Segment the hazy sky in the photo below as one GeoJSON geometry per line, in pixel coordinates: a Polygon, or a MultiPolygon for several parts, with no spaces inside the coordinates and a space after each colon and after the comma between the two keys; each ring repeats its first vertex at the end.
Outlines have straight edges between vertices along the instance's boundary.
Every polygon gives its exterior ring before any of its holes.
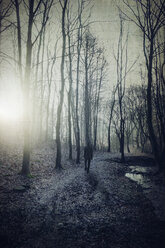
{"type": "MultiPolygon", "coordinates": [[[[122,8],[122,0],[93,0],[93,6],[91,18],[92,23],[90,29],[94,36],[97,37],[99,45],[105,48],[105,57],[109,65],[108,66],[107,80],[106,84],[105,97],[110,97],[112,86],[116,84],[116,62],[113,54],[117,52],[117,45],[119,37],[119,32],[120,30],[118,8],[117,10],[116,3],[122,8]]],[[[21,96],[21,92],[18,77],[15,77],[15,65],[10,58],[1,68],[2,73],[0,76],[0,98],[5,100],[10,106],[0,102],[0,112],[4,113],[4,109],[12,109],[13,107],[12,113],[17,109],[20,104],[18,101],[21,96]],[[16,99],[17,101],[13,100],[16,99]]],[[[126,21],[124,31],[125,29],[125,35],[129,29],[128,58],[128,67],[130,67],[140,54],[139,59],[133,69],[129,74],[127,78],[127,87],[130,83],[135,84],[140,81],[139,73],[140,69],[139,65],[144,61],[144,57],[142,51],[142,44],[140,34],[140,32],[136,26],[130,22],[126,21]]],[[[61,28],[60,24],[61,20],[60,14],[61,8],[60,11],[52,12],[52,19],[50,18],[51,22],[53,22],[51,36],[52,41],[53,39],[53,44],[50,49],[52,55],[54,52],[53,48],[55,40],[55,32],[60,28],[61,28]]],[[[9,31],[8,33],[6,32],[2,40],[2,51],[6,53],[11,56],[13,56],[13,44],[11,41],[13,37],[13,32],[9,31]]],[[[58,86],[60,86],[60,71],[58,65],[55,72],[56,78],[56,82],[59,82],[58,86]]],[[[20,20],[23,21],[23,28],[25,28],[27,24],[27,19],[24,20],[23,12],[20,20]]],[[[59,47],[58,52],[59,60],[61,57],[61,44],[59,41],[59,47]]],[[[36,56],[35,51],[33,51],[34,58],[36,56]]],[[[72,1],[77,3],[77,0],[70,0],[72,1]]],[[[26,58],[24,53],[23,60],[26,58]]],[[[26,34],[24,38],[26,41],[26,34]]],[[[47,63],[45,58],[45,65],[47,63]]],[[[15,20],[15,15],[13,17],[15,20]]],[[[60,64],[60,62],[56,64],[60,64]]],[[[19,114],[20,110],[17,114],[19,114]]]]}
{"type": "MultiPolygon", "coordinates": [[[[113,51],[117,51],[116,46],[118,41],[120,28],[119,23],[119,16],[118,12],[117,5],[124,11],[122,3],[122,0],[115,1],[113,0],[95,0],[93,9],[92,14],[92,20],[96,22],[92,26],[93,33],[98,37],[100,44],[104,46],[106,50],[106,58],[109,64],[109,72],[110,81],[115,81],[116,76],[115,74],[116,70],[115,63],[113,55],[113,51]]],[[[129,63],[130,65],[135,61],[138,56],[140,56],[137,62],[133,72],[128,75],[128,83],[130,83],[134,80],[135,84],[139,79],[139,64],[143,62],[143,60],[141,34],[139,30],[136,25],[130,22],[126,21],[125,24],[125,30],[126,34],[129,29],[129,39],[128,50],[129,48],[128,57],[129,63]]]]}
{"type": "MultiPolygon", "coordinates": [[[[109,68],[108,79],[107,85],[113,85],[116,80],[116,65],[113,54],[117,52],[116,46],[118,41],[120,28],[119,23],[119,19],[118,10],[116,6],[118,4],[122,8],[122,0],[93,0],[93,7],[92,11],[91,20],[93,23],[91,27],[92,32],[98,39],[100,46],[105,47],[105,56],[109,64],[109,68]]],[[[138,61],[135,67],[134,66],[134,71],[129,74],[128,79],[128,83],[132,82],[134,79],[135,83],[138,81],[139,65],[143,58],[142,49],[142,45],[140,37],[140,33],[138,29],[135,25],[130,22],[125,22],[125,31],[129,30],[129,45],[128,47],[129,51],[128,56],[129,64],[130,66],[141,53],[141,56],[138,61]]],[[[7,45],[6,53],[10,54],[10,49],[12,49],[12,45],[9,46],[7,45]]],[[[8,74],[7,82],[12,81],[8,74]]],[[[6,38],[2,41],[6,44],[8,44],[6,38]]],[[[9,63],[10,71],[11,73],[11,67],[9,63]]],[[[53,18],[59,18],[54,16],[53,16],[53,18]]],[[[78,0],[73,0],[76,1],[78,0]]],[[[12,79],[12,74],[11,77],[12,79]]],[[[4,88],[4,83],[3,86],[4,88]]]]}

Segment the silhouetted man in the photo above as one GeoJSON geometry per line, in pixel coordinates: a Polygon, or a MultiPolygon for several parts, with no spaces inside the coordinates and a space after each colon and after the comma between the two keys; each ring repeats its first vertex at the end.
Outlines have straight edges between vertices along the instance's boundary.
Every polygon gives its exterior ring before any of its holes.
{"type": "Polygon", "coordinates": [[[85,165],[85,169],[87,172],[88,173],[89,173],[90,163],[93,158],[93,148],[91,144],[88,144],[88,145],[84,147],[84,157],[85,165]]]}

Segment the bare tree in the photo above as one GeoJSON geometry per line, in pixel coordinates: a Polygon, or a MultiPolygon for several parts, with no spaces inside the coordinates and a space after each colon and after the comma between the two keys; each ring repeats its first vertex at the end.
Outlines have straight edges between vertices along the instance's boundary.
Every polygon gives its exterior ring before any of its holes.
{"type": "Polygon", "coordinates": [[[117,132],[120,144],[121,160],[123,163],[125,160],[124,152],[124,148],[125,128],[125,119],[124,110],[125,106],[124,101],[125,89],[126,77],[127,71],[128,57],[127,53],[128,53],[127,49],[128,43],[128,32],[127,34],[125,42],[125,45],[122,44],[124,44],[123,37],[123,19],[121,15],[121,12],[119,12],[120,22],[120,31],[118,45],[117,56],[114,58],[116,58],[117,68],[117,94],[119,110],[119,121],[120,119],[119,129],[117,132]]]}
{"type": "Polygon", "coordinates": [[[127,89],[126,96],[128,105],[130,106],[127,114],[127,118],[126,137],[131,136],[132,132],[134,132],[135,139],[137,148],[141,148],[141,151],[144,152],[145,150],[145,145],[149,139],[147,124],[147,120],[146,109],[147,109],[146,102],[146,88],[143,84],[141,85],[135,85],[137,86],[132,85],[127,89]]]}
{"type": "Polygon", "coordinates": [[[132,99],[130,99],[130,97],[129,93],[130,93],[126,88],[126,95],[125,100],[127,108],[126,110],[125,125],[125,134],[126,138],[127,152],[130,153],[130,143],[131,135],[132,135],[135,128],[134,121],[134,117],[135,113],[133,108],[132,107],[132,99]]]}
{"type": "Polygon", "coordinates": [[[71,18],[72,12],[72,6],[70,2],[69,1],[69,6],[67,10],[67,31],[68,49],[69,67],[68,73],[69,77],[69,82],[68,99],[68,129],[69,135],[68,133],[69,139],[68,137],[69,153],[69,159],[72,159],[72,131],[71,114],[71,103],[72,93],[73,75],[73,61],[74,45],[71,37],[73,36],[74,26],[76,17],[71,18]]]}
{"type": "Polygon", "coordinates": [[[54,48],[54,53],[52,58],[51,59],[51,54],[47,46],[47,56],[48,60],[47,67],[47,88],[48,88],[47,92],[47,96],[46,111],[46,129],[45,138],[47,142],[49,135],[49,125],[50,109],[51,93],[52,89],[53,77],[53,73],[56,61],[57,55],[56,57],[57,49],[58,40],[57,38],[54,48]]]}
{"type": "Polygon", "coordinates": [[[38,10],[42,2],[43,1],[39,1],[39,2],[35,9],[34,8],[34,0],[30,1],[29,0],[28,17],[29,15],[28,22],[27,40],[26,45],[26,57],[25,74],[23,84],[23,91],[24,111],[24,142],[23,155],[22,174],[27,175],[31,172],[29,167],[30,163],[30,118],[29,99],[30,84],[29,86],[30,79],[31,69],[32,52],[33,44],[34,44],[32,40],[32,30],[34,21],[34,17],[38,10]]]}
{"type": "Polygon", "coordinates": [[[16,0],[14,1],[16,13],[17,23],[17,35],[18,51],[18,64],[20,77],[21,81],[23,80],[22,69],[22,39],[21,30],[20,15],[20,2],[19,4],[18,0],[16,0]]]}
{"type": "Polygon", "coordinates": [[[98,121],[98,117],[100,101],[100,95],[101,89],[103,82],[104,77],[105,77],[106,61],[104,57],[103,50],[99,48],[100,49],[96,50],[96,57],[97,55],[96,61],[97,59],[95,70],[96,70],[95,75],[96,73],[96,80],[94,80],[94,98],[93,115],[94,116],[93,121],[93,147],[95,151],[96,149],[97,139],[98,121]],[[98,52],[98,56],[97,54],[98,52]]]}
{"type": "Polygon", "coordinates": [[[85,129],[85,140],[86,146],[92,143],[91,136],[91,127],[90,123],[91,117],[91,107],[90,94],[91,80],[89,79],[93,78],[91,76],[92,71],[91,70],[92,63],[94,59],[95,52],[96,38],[95,39],[87,29],[87,32],[85,36],[84,47],[84,62],[85,76],[84,89],[85,87],[84,94],[84,105],[85,103],[84,111],[85,129]]]}
{"type": "Polygon", "coordinates": [[[83,30],[82,19],[82,14],[84,3],[84,1],[82,0],[83,1],[78,0],[78,21],[77,38],[77,44],[76,48],[77,52],[77,57],[76,74],[76,148],[77,152],[76,161],[77,164],[80,163],[80,134],[79,119],[79,115],[78,111],[79,107],[79,88],[80,70],[80,57],[82,45],[82,34],[83,30]]]}
{"type": "Polygon", "coordinates": [[[60,94],[60,98],[57,111],[57,115],[56,130],[56,142],[57,146],[56,163],[56,167],[54,168],[60,169],[62,168],[61,163],[61,141],[60,134],[61,116],[63,103],[64,95],[64,87],[65,83],[64,70],[64,66],[66,47],[66,32],[65,21],[67,6],[68,0],[59,0],[60,6],[61,4],[62,12],[62,49],[61,67],[61,85],[60,94]]]}
{"type": "MultiPolygon", "coordinates": [[[[82,120],[83,110],[81,112],[80,96],[80,88],[81,74],[81,70],[83,70],[81,67],[82,48],[83,42],[85,35],[85,31],[88,26],[89,26],[89,22],[91,11],[91,9],[89,12],[89,8],[91,0],[78,0],[77,11],[78,15],[77,22],[76,43],[76,49],[75,49],[77,53],[76,60],[76,100],[75,114],[76,126],[75,130],[76,146],[76,152],[77,150],[76,158],[76,162],[77,164],[80,163],[80,136],[82,136],[82,130],[80,126],[80,119],[82,120]],[[86,17],[87,18],[83,18],[84,11],[88,13],[86,17]]],[[[81,126],[82,124],[82,122],[81,121],[81,126]]]]}
{"type": "Polygon", "coordinates": [[[43,12],[41,17],[39,16],[41,20],[41,28],[38,34],[38,39],[36,43],[36,49],[35,72],[33,88],[33,95],[32,99],[33,103],[33,107],[32,112],[33,110],[32,117],[32,128],[35,135],[36,133],[36,129],[38,130],[39,128],[38,135],[39,133],[38,141],[42,141],[43,136],[42,132],[43,120],[43,116],[42,112],[43,108],[44,88],[45,88],[43,84],[43,73],[44,75],[43,68],[43,63],[45,48],[46,24],[47,25],[49,18],[51,8],[53,4],[53,0],[51,0],[43,2],[43,12]],[[38,117],[37,111],[39,107],[40,109],[40,113],[38,117]],[[39,104],[37,100],[38,100],[39,96],[40,98],[39,104]],[[39,90],[39,86],[40,88],[40,93],[39,90]]]}
{"type": "MultiPolygon", "coordinates": [[[[22,55],[21,30],[20,9],[20,4],[22,4],[22,0],[20,3],[18,0],[14,0],[13,2],[15,7],[17,21],[18,53],[18,62],[20,74],[20,77],[22,81],[23,95],[23,107],[24,111],[23,115],[24,123],[24,140],[23,157],[22,170],[22,174],[27,175],[30,173],[30,139],[31,141],[30,134],[30,89],[31,73],[32,53],[34,45],[38,39],[46,23],[42,23],[41,27],[38,31],[37,35],[33,38],[33,26],[35,22],[35,19],[41,7],[41,6],[45,5],[45,1],[41,0],[36,3],[34,0],[28,1],[28,4],[24,2],[26,10],[27,10],[28,18],[27,32],[26,49],[26,57],[24,75],[23,77],[22,68],[22,55]]],[[[51,1],[51,5],[52,3],[54,1],[51,1]]]]}
{"type": "Polygon", "coordinates": [[[112,91],[112,95],[111,98],[113,99],[110,99],[110,111],[108,125],[108,147],[107,152],[111,152],[111,128],[113,117],[115,104],[116,102],[116,96],[117,86],[115,86],[112,91]]]}
{"type": "Polygon", "coordinates": [[[164,158],[165,146],[165,96],[164,91],[165,93],[165,87],[163,69],[164,64],[165,42],[162,45],[162,38],[161,36],[165,34],[162,31],[162,34],[158,34],[157,35],[154,46],[155,54],[153,64],[154,77],[154,81],[152,89],[153,101],[153,117],[154,127],[157,139],[157,141],[161,150],[162,155],[161,160],[164,161],[163,156],[164,158]]]}
{"type": "Polygon", "coordinates": [[[150,0],[146,0],[138,1],[140,0],[133,1],[136,6],[131,5],[128,0],[124,2],[126,7],[128,8],[129,12],[125,13],[124,14],[139,27],[143,35],[143,50],[146,63],[147,73],[148,71],[147,80],[147,119],[148,127],[150,138],[152,148],[156,162],[158,165],[160,170],[162,170],[163,166],[165,146],[163,144],[163,147],[158,143],[153,123],[154,122],[153,115],[152,95],[153,81],[153,72],[154,50],[154,45],[156,36],[165,25],[165,2],[161,0],[160,1],[150,0]]]}
{"type": "Polygon", "coordinates": [[[0,0],[0,38],[2,33],[3,32],[13,25],[13,24],[8,17],[10,17],[11,13],[12,15],[13,7],[13,1],[10,1],[0,0]]]}

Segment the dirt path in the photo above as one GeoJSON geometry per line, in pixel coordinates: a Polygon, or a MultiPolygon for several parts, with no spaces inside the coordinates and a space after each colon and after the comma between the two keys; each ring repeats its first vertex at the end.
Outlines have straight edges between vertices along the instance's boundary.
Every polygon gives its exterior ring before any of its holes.
{"type": "Polygon", "coordinates": [[[84,170],[84,165],[77,166],[68,162],[64,164],[65,169],[59,173],[51,173],[53,162],[49,167],[45,169],[45,175],[39,175],[33,178],[25,179],[20,176],[13,177],[13,185],[8,185],[7,189],[1,188],[0,219],[0,242],[3,248],[7,247],[14,248],[64,248],[71,247],[76,248],[81,247],[110,248],[158,248],[165,247],[165,240],[164,238],[165,226],[164,222],[159,221],[155,215],[151,203],[143,194],[141,187],[124,176],[126,169],[124,166],[115,162],[108,162],[109,154],[103,154],[97,153],[92,162],[89,175],[84,170]],[[21,191],[12,190],[18,183],[24,186],[25,190],[21,191]]]}

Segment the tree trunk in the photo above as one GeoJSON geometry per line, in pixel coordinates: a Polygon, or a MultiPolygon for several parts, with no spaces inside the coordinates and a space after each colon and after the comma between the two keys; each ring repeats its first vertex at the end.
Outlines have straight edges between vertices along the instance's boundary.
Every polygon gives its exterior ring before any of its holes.
{"type": "Polygon", "coordinates": [[[127,152],[130,153],[129,142],[129,135],[127,135],[127,152]]]}
{"type": "Polygon", "coordinates": [[[81,47],[80,34],[80,26],[79,28],[78,33],[78,37],[77,54],[78,54],[77,61],[76,83],[76,147],[77,153],[76,160],[76,164],[79,164],[80,162],[80,134],[79,119],[79,115],[78,111],[79,105],[79,75],[80,59],[80,51],[81,47]]]}
{"type": "Polygon", "coordinates": [[[24,105],[24,116],[23,114],[24,120],[24,131],[23,129],[24,135],[24,142],[23,155],[22,172],[20,172],[24,175],[28,175],[30,172],[30,111],[29,106],[30,102],[29,99],[30,81],[31,65],[32,47],[32,43],[31,38],[32,34],[33,16],[33,11],[34,1],[29,1],[29,13],[28,32],[27,40],[26,55],[26,60],[25,75],[23,87],[24,105]]]}
{"type": "Polygon", "coordinates": [[[69,150],[69,158],[71,161],[72,157],[72,137],[71,122],[71,93],[69,90],[68,95],[68,126],[69,136],[68,140],[69,150]]]}
{"type": "Polygon", "coordinates": [[[124,121],[125,120],[121,119],[121,133],[120,146],[121,158],[121,162],[125,163],[123,162],[125,162],[124,147],[124,121]]]}
{"type": "Polygon", "coordinates": [[[17,19],[17,34],[18,50],[18,61],[19,71],[21,82],[21,84],[23,79],[22,78],[22,48],[21,35],[21,31],[20,16],[20,12],[18,0],[15,0],[16,15],[17,19]]]}
{"type": "Polygon", "coordinates": [[[149,63],[148,68],[148,78],[147,95],[147,121],[150,138],[152,148],[156,162],[159,167],[159,170],[163,169],[162,168],[162,163],[160,157],[159,158],[158,144],[156,140],[156,138],[153,126],[152,111],[152,92],[151,94],[152,86],[152,73],[153,55],[153,38],[150,43],[149,63]]]}
{"type": "Polygon", "coordinates": [[[69,49],[68,47],[69,53],[69,84],[68,101],[68,127],[69,135],[68,139],[69,151],[69,158],[71,161],[72,157],[72,136],[71,119],[71,105],[72,89],[72,80],[73,82],[72,73],[72,62],[71,47],[70,30],[68,30],[68,43],[69,49]]]}
{"type": "Polygon", "coordinates": [[[48,134],[49,130],[49,108],[50,102],[51,88],[51,84],[48,88],[48,97],[46,111],[46,132],[45,137],[46,141],[48,141],[49,133],[48,134]]]}
{"type": "Polygon", "coordinates": [[[45,88],[43,84],[44,72],[44,67],[43,63],[44,59],[45,43],[45,27],[43,30],[43,37],[42,52],[41,67],[41,98],[40,102],[39,117],[39,142],[41,143],[43,140],[43,110],[44,94],[45,88]]]}
{"type": "Polygon", "coordinates": [[[97,136],[97,117],[95,117],[94,120],[94,141],[93,148],[95,152],[96,150],[97,136]]]}
{"type": "Polygon", "coordinates": [[[90,141],[89,134],[89,104],[88,87],[88,37],[86,37],[85,59],[85,112],[84,110],[85,117],[84,115],[85,123],[85,140],[86,146],[88,145],[90,141]]]}
{"type": "Polygon", "coordinates": [[[64,72],[65,52],[66,48],[66,41],[65,24],[65,16],[67,4],[68,0],[65,0],[64,5],[63,7],[62,5],[62,36],[63,40],[62,49],[61,69],[61,85],[60,96],[60,100],[57,111],[57,115],[56,132],[56,142],[57,146],[56,163],[56,169],[60,169],[62,168],[61,163],[61,139],[60,135],[61,117],[62,110],[64,95],[64,87],[65,83],[64,72]]]}
{"type": "Polygon", "coordinates": [[[110,120],[109,119],[108,132],[108,147],[107,152],[111,152],[111,140],[110,136],[111,124],[110,120]]]}

